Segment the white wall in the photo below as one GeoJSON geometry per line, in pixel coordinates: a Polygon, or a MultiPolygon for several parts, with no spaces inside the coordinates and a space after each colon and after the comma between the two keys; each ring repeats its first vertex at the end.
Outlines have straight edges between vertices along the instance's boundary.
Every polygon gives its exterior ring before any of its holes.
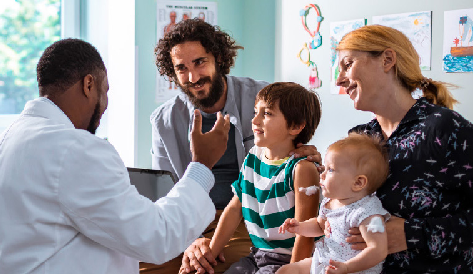
{"type": "Polygon", "coordinates": [[[108,139],[112,145],[114,145],[127,167],[135,167],[136,137],[136,120],[135,77],[135,1],[129,0],[125,1],[109,1],[108,14],[109,21],[108,34],[108,77],[110,88],[108,95],[109,96],[108,117],[108,139]]]}
{"type": "Polygon", "coordinates": [[[82,32],[82,37],[96,47],[100,53],[107,68],[108,78],[110,88],[108,94],[109,101],[108,108],[102,118],[96,135],[100,137],[107,137],[109,141],[117,150],[126,166],[134,167],[136,158],[136,125],[135,72],[135,0],[122,1],[104,0],[97,1],[93,0],[81,1],[85,23],[82,32]]]}
{"type": "Polygon", "coordinates": [[[322,81],[322,86],[318,91],[322,104],[322,119],[313,139],[310,143],[316,145],[323,157],[328,146],[335,141],[347,135],[347,131],[353,126],[367,122],[372,118],[372,114],[355,110],[352,101],[345,95],[332,95],[329,90],[330,74],[330,46],[329,42],[330,22],[335,22],[366,18],[368,26],[372,21],[372,16],[408,12],[432,10],[432,58],[431,71],[423,71],[424,76],[458,85],[460,88],[451,92],[460,103],[454,108],[467,119],[473,122],[473,108],[469,107],[473,104],[473,73],[443,73],[442,68],[443,26],[444,11],[460,9],[473,8],[473,0],[399,0],[395,1],[375,0],[340,0],[336,1],[330,0],[307,1],[297,0],[277,0],[276,15],[275,81],[292,81],[307,86],[309,74],[309,68],[298,60],[297,55],[304,42],[310,41],[310,37],[303,27],[299,13],[307,4],[314,3],[318,5],[324,18],[320,27],[322,38],[322,47],[311,51],[311,59],[317,64],[319,76],[322,81]]]}

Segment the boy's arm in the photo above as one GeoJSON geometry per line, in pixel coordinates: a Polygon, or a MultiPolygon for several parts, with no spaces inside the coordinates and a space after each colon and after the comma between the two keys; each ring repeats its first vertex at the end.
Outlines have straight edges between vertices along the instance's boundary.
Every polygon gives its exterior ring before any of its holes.
{"type": "Polygon", "coordinates": [[[374,215],[367,218],[360,224],[359,228],[362,235],[366,242],[367,246],[366,248],[354,257],[344,263],[338,262],[331,262],[332,265],[341,270],[346,269],[346,272],[342,271],[339,272],[337,271],[333,273],[352,273],[357,272],[368,269],[376,265],[385,259],[388,253],[387,244],[387,238],[386,229],[382,232],[368,232],[367,227],[373,218],[377,217],[381,219],[384,229],[385,227],[384,217],[380,215],[374,215]]]}
{"type": "Polygon", "coordinates": [[[242,205],[237,195],[234,196],[227,206],[225,208],[221,216],[217,225],[216,230],[212,238],[210,243],[210,247],[212,254],[215,258],[223,251],[224,247],[228,242],[234,233],[236,229],[241,221],[242,217],[242,205]]]}
{"type": "Polygon", "coordinates": [[[313,221],[303,222],[317,216],[319,201],[319,195],[318,191],[314,194],[308,195],[304,192],[299,190],[300,186],[306,188],[312,186],[319,186],[319,174],[315,165],[311,162],[302,159],[295,167],[294,181],[295,203],[295,219],[301,222],[299,232],[296,236],[294,247],[292,252],[291,263],[299,261],[305,258],[311,257],[315,240],[311,237],[305,237],[300,234],[307,235],[304,232],[312,231],[318,227],[317,223],[313,223],[313,221]]]}

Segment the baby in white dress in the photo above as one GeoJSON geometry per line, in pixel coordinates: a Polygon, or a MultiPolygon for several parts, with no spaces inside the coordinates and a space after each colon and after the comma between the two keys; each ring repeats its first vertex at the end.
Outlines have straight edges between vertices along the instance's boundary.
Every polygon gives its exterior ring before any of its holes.
{"type": "Polygon", "coordinates": [[[348,137],[336,142],[329,147],[325,159],[325,170],[320,176],[320,185],[324,198],[320,206],[319,216],[308,220],[304,222],[300,222],[295,219],[287,219],[279,230],[280,234],[286,231],[308,237],[316,237],[324,235],[325,224],[326,220],[330,225],[330,234],[317,243],[313,258],[287,265],[278,270],[278,274],[288,273],[292,274],[305,273],[317,274],[322,273],[380,273],[382,269],[382,264],[387,254],[387,235],[384,228],[385,221],[389,219],[390,215],[382,206],[379,200],[374,193],[386,179],[388,172],[388,155],[386,150],[377,139],[361,134],[351,133],[348,137]],[[367,245],[364,250],[352,250],[345,240],[349,236],[348,229],[358,227],[367,245]]]}

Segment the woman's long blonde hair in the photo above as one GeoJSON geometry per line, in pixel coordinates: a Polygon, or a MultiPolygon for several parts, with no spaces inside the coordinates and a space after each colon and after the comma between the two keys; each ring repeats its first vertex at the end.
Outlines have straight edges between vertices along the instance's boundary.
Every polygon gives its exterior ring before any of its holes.
{"type": "Polygon", "coordinates": [[[423,95],[431,103],[453,109],[453,105],[457,102],[450,93],[447,87],[451,88],[456,86],[440,81],[435,81],[422,75],[419,62],[420,58],[412,44],[406,36],[401,32],[393,28],[379,25],[368,25],[350,32],[343,37],[336,49],[337,51],[344,50],[354,50],[367,52],[374,56],[378,56],[385,50],[389,48],[396,52],[397,60],[395,66],[395,70],[397,77],[402,85],[410,91],[411,93],[418,88],[423,91],[423,95]]]}

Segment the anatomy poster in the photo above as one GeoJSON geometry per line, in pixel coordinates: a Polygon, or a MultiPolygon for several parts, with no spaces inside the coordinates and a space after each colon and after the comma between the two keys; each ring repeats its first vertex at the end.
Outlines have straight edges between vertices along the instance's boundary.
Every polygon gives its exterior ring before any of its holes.
{"type": "Polygon", "coordinates": [[[373,16],[373,24],[377,24],[391,27],[404,33],[410,40],[420,57],[420,64],[421,70],[431,70],[431,59],[432,15],[432,11],[422,11],[418,12],[404,13],[379,16],[373,16]]]}
{"type": "Polygon", "coordinates": [[[462,10],[444,11],[444,32],[443,55],[443,71],[448,72],[473,72],[473,9],[460,9],[462,10]]]}
{"type": "Polygon", "coordinates": [[[336,86],[336,81],[338,77],[339,71],[339,63],[338,54],[336,50],[338,44],[345,34],[351,31],[359,28],[366,25],[366,19],[360,19],[356,20],[347,21],[339,22],[330,22],[330,37],[331,59],[331,73],[330,90],[331,94],[345,94],[343,90],[340,87],[336,86]]]}
{"type": "MultiPolygon", "coordinates": [[[[217,24],[217,2],[183,1],[158,1],[157,6],[157,42],[179,22],[191,18],[198,18],[210,24],[215,25],[217,24]]],[[[176,95],[179,94],[180,90],[178,86],[174,83],[169,81],[166,76],[161,76],[157,71],[156,84],[156,92],[155,101],[159,104],[164,102],[176,95]]]]}

